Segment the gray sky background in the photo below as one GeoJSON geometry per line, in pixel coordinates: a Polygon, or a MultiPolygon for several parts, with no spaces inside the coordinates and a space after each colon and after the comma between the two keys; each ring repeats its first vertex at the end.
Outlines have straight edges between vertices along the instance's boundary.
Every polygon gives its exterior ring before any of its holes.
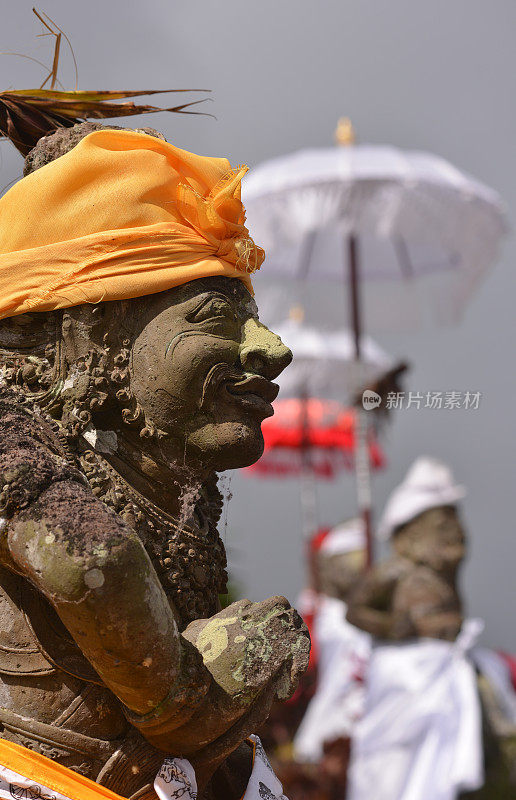
{"type": "MultiPolygon", "coordinates": [[[[208,155],[225,155],[235,164],[253,164],[301,147],[330,145],[338,116],[350,115],[362,140],[436,152],[501,192],[513,221],[516,202],[514,143],[516,139],[516,3],[512,0],[218,0],[148,0],[136,3],[129,0],[42,0],[37,6],[55,19],[72,40],[79,67],[79,88],[211,87],[213,100],[208,106],[218,119],[161,115],[146,119],[181,147],[208,155]]],[[[417,454],[430,454],[448,461],[470,492],[463,506],[470,539],[470,556],[461,577],[469,613],[486,619],[485,644],[516,651],[514,574],[515,550],[515,426],[516,384],[514,362],[515,240],[512,236],[505,244],[503,258],[474,297],[459,328],[376,337],[387,351],[410,360],[414,366],[405,388],[415,390],[472,390],[484,393],[479,411],[400,411],[388,430],[385,445],[390,467],[373,481],[378,510],[417,454]]],[[[303,580],[298,481],[257,481],[233,474],[224,535],[236,573],[251,599],[281,592],[294,600],[303,580]]],[[[50,39],[35,39],[40,27],[31,12],[32,0],[1,0],[0,49],[25,53],[50,64],[50,39]]],[[[352,476],[346,476],[320,489],[321,520],[330,525],[354,513],[352,476]]],[[[31,88],[42,81],[43,69],[20,58],[1,56],[1,87],[31,88]]],[[[22,161],[9,144],[0,143],[0,186],[20,176],[22,161]]],[[[74,86],[73,63],[65,52],[60,76],[66,86],[74,86]]]]}

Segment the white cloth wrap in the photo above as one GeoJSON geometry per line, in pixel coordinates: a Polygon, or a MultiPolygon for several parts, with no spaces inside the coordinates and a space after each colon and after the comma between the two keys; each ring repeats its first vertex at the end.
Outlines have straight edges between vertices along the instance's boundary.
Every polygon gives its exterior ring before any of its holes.
{"type": "Polygon", "coordinates": [[[352,736],[354,726],[363,713],[365,695],[364,678],[371,651],[371,639],[368,634],[352,625],[346,619],[347,606],[343,601],[322,595],[314,621],[313,633],[319,652],[317,688],[294,739],[294,755],[297,760],[310,762],[319,760],[322,755],[324,743],[342,737],[352,736]]]}
{"type": "MultiPolygon", "coordinates": [[[[197,800],[197,785],[193,768],[188,760],[176,758],[166,758],[154,782],[154,788],[160,800],[197,800]]],[[[282,785],[274,773],[261,744],[259,737],[253,735],[249,738],[254,742],[255,754],[252,772],[244,795],[242,800],[287,800],[283,794],[282,785]]]]}
{"type": "Polygon", "coordinates": [[[404,644],[380,644],[373,648],[368,678],[365,715],[356,727],[351,756],[348,800],[424,800],[454,800],[460,791],[481,788],[484,780],[480,705],[474,671],[467,654],[483,628],[481,620],[467,620],[454,644],[432,638],[404,644]]]}
{"type": "Polygon", "coordinates": [[[192,765],[187,759],[175,758],[166,758],[163,763],[154,782],[154,789],[160,800],[175,800],[181,798],[184,800],[196,800],[197,796],[197,786],[195,772],[192,765]]]}

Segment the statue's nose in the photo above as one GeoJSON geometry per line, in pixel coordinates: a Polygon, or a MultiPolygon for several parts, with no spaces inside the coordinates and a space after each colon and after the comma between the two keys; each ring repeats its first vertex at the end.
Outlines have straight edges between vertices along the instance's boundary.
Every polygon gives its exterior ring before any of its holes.
{"type": "Polygon", "coordinates": [[[262,375],[270,380],[274,380],[290,363],[292,359],[292,353],[289,348],[284,345],[279,336],[275,334],[257,320],[251,319],[245,323],[240,351],[240,360],[245,370],[262,375]]]}

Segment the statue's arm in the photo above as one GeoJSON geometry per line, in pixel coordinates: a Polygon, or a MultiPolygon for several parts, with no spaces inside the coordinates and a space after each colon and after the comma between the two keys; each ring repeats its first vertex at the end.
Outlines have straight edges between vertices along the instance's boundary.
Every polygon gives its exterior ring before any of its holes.
{"type": "Polygon", "coordinates": [[[196,621],[180,636],[172,609],[145,549],[134,531],[94,496],[82,475],[67,465],[40,436],[39,428],[28,427],[13,438],[12,431],[24,425],[22,417],[12,420],[0,415],[0,482],[7,490],[0,495],[0,563],[25,576],[52,604],[81,649],[105,683],[126,706],[129,719],[156,747],[168,751],[198,752],[200,739],[207,745],[217,739],[217,750],[202,757],[208,763],[217,762],[262,722],[275,695],[286,697],[292,692],[308,661],[309,641],[305,626],[284,598],[272,598],[262,603],[239,602],[210,619],[196,621]]]}
{"type": "Polygon", "coordinates": [[[402,615],[394,612],[392,600],[400,575],[395,560],[380,565],[367,572],[355,583],[348,600],[347,618],[350,623],[366,631],[376,637],[386,639],[402,639],[414,634],[408,615],[402,615]]]}
{"type": "Polygon", "coordinates": [[[285,696],[291,693],[305,665],[309,646],[296,615],[283,598],[275,598],[258,605],[243,600],[208,620],[199,620],[180,635],[169,603],[148,556],[137,535],[79,482],[65,480],[52,483],[29,507],[15,515],[4,531],[11,568],[23,574],[49,601],[103,681],[124,704],[129,721],[156,747],[169,752],[197,753],[200,739],[207,744],[224,735],[220,748],[223,758],[263,721],[274,697],[284,688],[285,696]],[[268,653],[273,633],[277,638],[276,652],[268,653]],[[233,729],[234,722],[245,716],[241,723],[233,729]]]}
{"type": "MultiPolygon", "coordinates": [[[[173,612],[143,545],[134,531],[95,497],[82,473],[68,463],[52,430],[44,421],[24,411],[15,402],[0,400],[0,562],[27,578],[51,603],[80,648],[106,684],[126,706],[138,713],[145,713],[157,706],[171,691],[184,671],[183,650],[173,612]]],[[[210,679],[199,658],[197,671],[199,688],[210,679]]]]}
{"type": "Polygon", "coordinates": [[[93,496],[89,488],[73,480],[63,480],[50,484],[29,507],[14,516],[7,528],[7,546],[14,565],[53,605],[80,648],[106,684],[126,706],[139,713],[148,712],[160,703],[178,679],[181,659],[179,634],[170,605],[144,547],[135,533],[93,496]]]}
{"type": "Polygon", "coordinates": [[[390,611],[390,597],[393,591],[389,585],[376,570],[365,575],[356,583],[351,592],[348,600],[347,619],[350,623],[380,638],[386,638],[392,624],[392,615],[390,611]]]}

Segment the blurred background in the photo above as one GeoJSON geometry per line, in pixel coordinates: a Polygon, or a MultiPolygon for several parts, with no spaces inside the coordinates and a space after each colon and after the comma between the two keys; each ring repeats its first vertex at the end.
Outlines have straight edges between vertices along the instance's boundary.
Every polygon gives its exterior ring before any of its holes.
{"type": "MultiPolygon", "coordinates": [[[[516,50],[514,46],[516,6],[512,0],[436,0],[432,2],[341,0],[220,0],[216,4],[193,0],[148,0],[144,3],[92,0],[84,4],[46,0],[37,7],[52,17],[71,39],[79,69],[79,89],[204,88],[213,90],[206,109],[217,118],[158,114],[137,122],[159,128],[175,145],[206,155],[227,156],[233,164],[253,164],[300,148],[331,146],[338,117],[351,117],[359,140],[433,152],[497,190],[504,197],[510,222],[516,201],[514,145],[516,138],[516,50]]],[[[459,482],[469,488],[463,511],[471,550],[461,578],[468,613],[485,618],[484,644],[507,650],[515,650],[514,601],[515,525],[514,521],[516,372],[514,368],[514,236],[505,241],[501,259],[469,304],[461,324],[451,329],[390,333],[374,336],[385,350],[412,363],[404,390],[482,392],[479,410],[412,409],[395,412],[383,442],[389,466],[372,477],[376,515],[413,460],[422,453],[449,462],[459,482]]],[[[257,600],[272,594],[284,594],[293,602],[304,581],[298,478],[260,481],[235,473],[223,477],[223,488],[228,498],[222,532],[240,593],[257,600]]],[[[41,31],[29,0],[3,1],[0,51],[22,53],[50,64],[52,45],[49,39],[35,37],[41,31]]],[[[331,525],[356,512],[353,474],[349,473],[319,487],[320,522],[331,525]]],[[[16,56],[1,55],[2,88],[32,88],[44,81],[44,67],[16,56]]],[[[21,176],[22,159],[8,143],[0,142],[0,186],[4,188],[21,176]]],[[[73,62],[64,46],[59,76],[67,88],[75,84],[73,62]]]]}

